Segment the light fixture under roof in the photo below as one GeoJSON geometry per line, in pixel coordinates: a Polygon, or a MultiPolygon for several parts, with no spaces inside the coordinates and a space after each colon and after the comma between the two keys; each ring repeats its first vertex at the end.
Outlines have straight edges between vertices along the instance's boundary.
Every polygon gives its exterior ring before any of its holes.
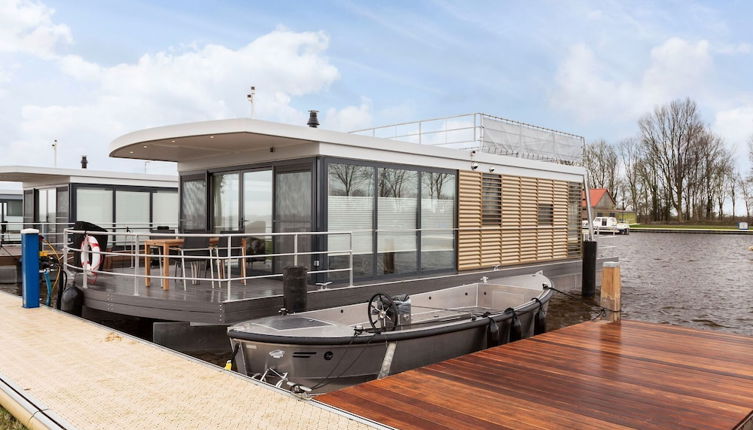
{"type": "Polygon", "coordinates": [[[129,151],[130,154],[134,154],[134,151],[129,151]]]}
{"type": "Polygon", "coordinates": [[[175,143],[175,140],[171,140],[171,143],[175,143]]]}
{"type": "Polygon", "coordinates": [[[208,137],[211,139],[215,138],[214,137],[213,135],[208,137]]]}
{"type": "Polygon", "coordinates": [[[143,148],[146,148],[144,149],[148,148],[148,145],[143,145],[143,148]]]}

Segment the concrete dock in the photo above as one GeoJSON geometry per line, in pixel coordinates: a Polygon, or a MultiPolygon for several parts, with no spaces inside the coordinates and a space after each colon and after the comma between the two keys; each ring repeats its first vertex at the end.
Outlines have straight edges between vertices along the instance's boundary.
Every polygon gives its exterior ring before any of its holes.
{"type": "Polygon", "coordinates": [[[86,429],[290,429],[326,429],[349,430],[384,427],[315,401],[299,399],[290,394],[267,386],[240,375],[79,318],[48,308],[22,309],[20,297],[0,292],[0,403],[29,428],[86,429]]]}

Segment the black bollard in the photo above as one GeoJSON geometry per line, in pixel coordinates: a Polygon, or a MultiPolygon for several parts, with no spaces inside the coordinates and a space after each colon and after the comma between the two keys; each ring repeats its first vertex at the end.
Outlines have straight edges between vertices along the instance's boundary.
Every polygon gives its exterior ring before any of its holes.
{"type": "Polygon", "coordinates": [[[284,268],[283,276],[283,301],[285,309],[289,312],[302,312],[306,310],[307,304],[307,268],[302,266],[292,266],[284,268]]]}
{"type": "Polygon", "coordinates": [[[583,245],[582,280],[582,290],[581,295],[584,297],[593,297],[595,294],[596,272],[597,241],[584,240],[583,245]]]}

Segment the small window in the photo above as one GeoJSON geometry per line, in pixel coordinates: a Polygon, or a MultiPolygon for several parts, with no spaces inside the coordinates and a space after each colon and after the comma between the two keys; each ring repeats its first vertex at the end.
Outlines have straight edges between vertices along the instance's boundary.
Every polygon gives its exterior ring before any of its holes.
{"type": "Polygon", "coordinates": [[[538,225],[553,225],[553,204],[538,204],[538,225]]]}
{"type": "Polygon", "coordinates": [[[500,175],[485,173],[482,177],[482,225],[489,226],[499,226],[501,223],[502,200],[501,179],[500,175]]]}

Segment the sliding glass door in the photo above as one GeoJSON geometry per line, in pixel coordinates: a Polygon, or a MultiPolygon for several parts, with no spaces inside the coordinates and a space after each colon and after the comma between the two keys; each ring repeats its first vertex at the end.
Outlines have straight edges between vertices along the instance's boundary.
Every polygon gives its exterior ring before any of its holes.
{"type": "MultiPolygon", "coordinates": [[[[312,174],[310,168],[301,168],[300,170],[290,169],[283,171],[277,171],[275,177],[275,231],[280,233],[299,232],[312,232],[312,174]]],[[[307,252],[311,250],[311,235],[299,235],[297,242],[297,247],[294,235],[283,235],[277,237],[275,241],[275,253],[292,253],[296,248],[300,252],[307,252]]],[[[281,256],[276,259],[275,271],[281,271],[286,267],[294,264],[296,259],[292,256],[281,256]]],[[[312,259],[307,256],[299,256],[297,263],[311,268],[312,259]]]]}
{"type": "MultiPolygon", "coordinates": [[[[268,235],[273,232],[273,175],[272,170],[244,171],[242,184],[243,194],[243,208],[242,221],[248,242],[247,249],[249,255],[257,255],[272,254],[272,236],[268,235]]],[[[249,267],[252,272],[270,272],[272,268],[272,257],[253,257],[248,260],[249,267]]]]}

